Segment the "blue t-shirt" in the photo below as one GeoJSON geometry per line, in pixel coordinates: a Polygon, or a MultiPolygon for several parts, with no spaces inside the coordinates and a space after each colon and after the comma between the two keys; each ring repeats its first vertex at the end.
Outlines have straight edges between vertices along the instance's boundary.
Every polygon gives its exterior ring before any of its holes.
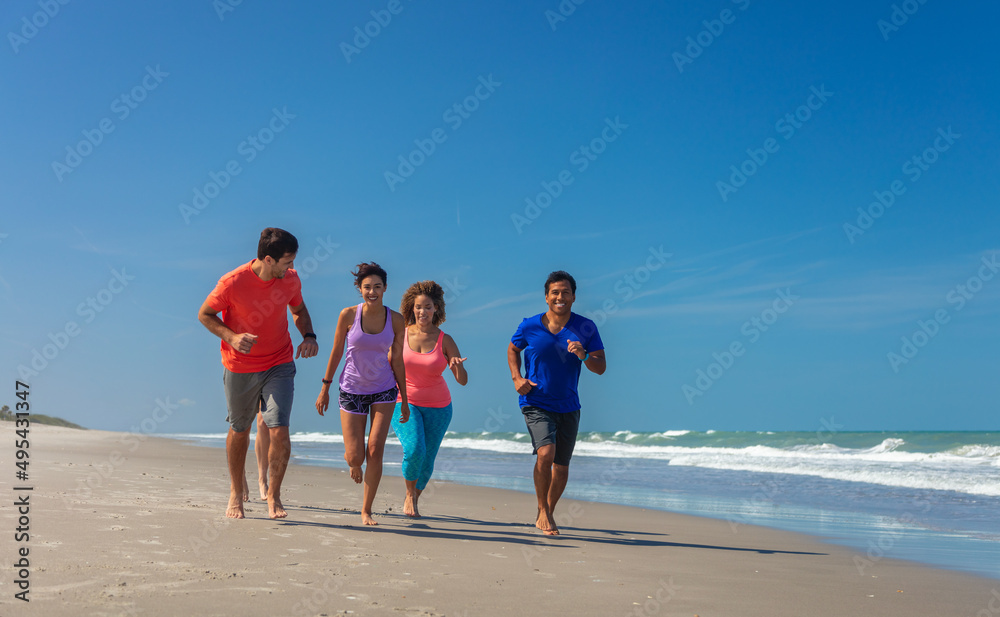
{"type": "Polygon", "coordinates": [[[519,396],[520,407],[535,406],[552,412],[565,413],[581,409],[577,388],[583,362],[574,354],[567,351],[568,340],[580,341],[587,353],[605,349],[595,323],[589,319],[571,312],[570,320],[556,336],[542,322],[542,314],[526,318],[521,322],[511,340],[512,345],[524,351],[524,377],[536,384],[528,394],[519,396]]]}

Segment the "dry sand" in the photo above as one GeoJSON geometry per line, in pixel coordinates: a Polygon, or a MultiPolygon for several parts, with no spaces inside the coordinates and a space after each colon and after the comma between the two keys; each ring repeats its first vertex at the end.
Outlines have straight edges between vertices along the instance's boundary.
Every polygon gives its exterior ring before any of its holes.
{"type": "MultiPolygon", "coordinates": [[[[247,520],[231,521],[223,518],[228,490],[224,451],[161,439],[33,425],[31,431],[30,542],[12,542],[16,525],[13,482],[3,481],[3,577],[0,583],[0,615],[60,616],[151,615],[424,615],[471,616],[483,615],[884,616],[979,616],[1000,614],[1000,581],[881,558],[860,573],[855,561],[864,554],[799,534],[650,510],[567,500],[560,504],[563,535],[549,539],[533,528],[534,498],[530,494],[433,482],[420,504],[424,519],[412,520],[402,516],[403,479],[385,476],[375,506],[379,527],[360,526],[361,489],[341,470],[292,465],[287,473],[283,500],[290,517],[281,521],[268,520],[266,504],[254,497],[247,507],[247,520]],[[30,547],[30,604],[14,600],[17,552],[18,546],[30,547]]],[[[1,423],[8,445],[0,454],[5,478],[13,478],[13,423],[1,423]]],[[[254,496],[256,470],[247,473],[254,496]]]]}

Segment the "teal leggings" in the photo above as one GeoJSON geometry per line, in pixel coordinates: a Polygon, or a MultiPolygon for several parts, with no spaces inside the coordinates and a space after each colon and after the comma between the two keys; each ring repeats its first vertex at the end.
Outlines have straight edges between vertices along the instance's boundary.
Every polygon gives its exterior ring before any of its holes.
{"type": "Polygon", "coordinates": [[[406,423],[401,423],[401,406],[398,402],[393,413],[391,424],[394,432],[402,445],[404,453],[402,464],[403,475],[405,480],[417,482],[416,486],[418,490],[424,490],[432,474],[438,450],[452,418],[452,407],[450,403],[444,408],[423,407],[410,404],[410,417],[406,423]]]}

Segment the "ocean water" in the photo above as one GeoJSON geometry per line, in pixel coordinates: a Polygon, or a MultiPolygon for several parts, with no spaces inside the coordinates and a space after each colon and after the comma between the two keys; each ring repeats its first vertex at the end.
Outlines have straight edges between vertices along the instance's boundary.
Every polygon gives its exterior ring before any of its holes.
{"type": "MultiPolygon", "coordinates": [[[[1000,432],[699,432],[680,430],[650,433],[580,433],[574,456],[566,497],[727,519],[731,534],[738,534],[743,524],[755,524],[806,533],[856,549],[855,565],[861,576],[882,558],[905,559],[1000,579],[1000,432]]],[[[525,433],[447,433],[439,454],[434,478],[460,483],[533,492],[531,442],[525,433]]],[[[333,433],[293,433],[293,460],[302,464],[345,468],[341,435],[333,433]]],[[[390,432],[385,459],[385,473],[399,476],[402,450],[390,432]]],[[[222,448],[225,434],[187,434],[170,436],[222,448]]]]}

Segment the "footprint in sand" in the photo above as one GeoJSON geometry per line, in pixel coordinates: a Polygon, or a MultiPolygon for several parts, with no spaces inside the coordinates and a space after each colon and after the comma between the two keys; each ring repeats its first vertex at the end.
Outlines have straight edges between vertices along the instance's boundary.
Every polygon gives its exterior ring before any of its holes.
{"type": "Polygon", "coordinates": [[[344,594],[344,598],[348,600],[366,602],[369,600],[369,596],[365,594],[344,594]]]}
{"type": "Polygon", "coordinates": [[[401,610],[405,611],[406,617],[445,617],[445,614],[437,612],[432,608],[428,607],[407,607],[401,610]]]}
{"type": "Polygon", "coordinates": [[[414,588],[418,586],[418,582],[411,580],[388,579],[375,584],[381,586],[385,586],[397,589],[403,587],[410,588],[414,588]]]}

